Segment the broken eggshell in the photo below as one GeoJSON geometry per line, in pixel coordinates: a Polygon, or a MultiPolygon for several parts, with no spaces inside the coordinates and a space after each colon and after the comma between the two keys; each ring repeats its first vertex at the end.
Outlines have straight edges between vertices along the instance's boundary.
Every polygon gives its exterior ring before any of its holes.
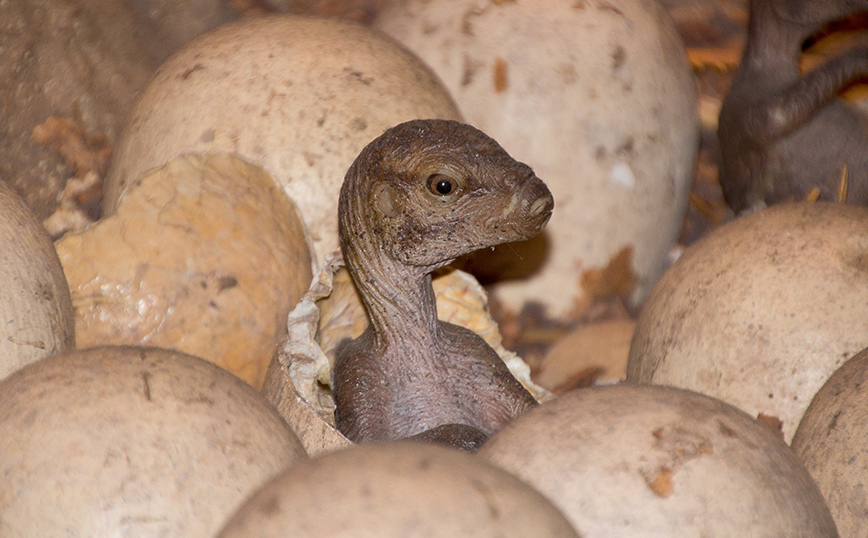
{"type": "Polygon", "coordinates": [[[313,242],[316,263],[338,247],[337,230],[338,195],[345,173],[364,146],[394,124],[417,118],[460,119],[450,96],[434,74],[414,56],[387,37],[359,25],[343,21],[290,15],[253,18],[226,24],[192,41],[170,58],[158,70],[131,111],[106,179],[103,209],[113,214],[123,192],[147,170],[162,165],[179,154],[191,152],[231,152],[266,169],[296,204],[313,242]]]}
{"type": "Polygon", "coordinates": [[[623,384],[575,390],[520,416],[486,442],[476,456],[510,471],[548,497],[586,538],[651,538],[664,536],[772,538],[837,538],[836,528],[821,493],[796,455],[773,431],[736,408],[713,398],[677,388],[623,384]]]}
{"type": "Polygon", "coordinates": [[[184,155],[139,179],[122,197],[117,212],[81,232],[64,236],[56,245],[69,281],[75,313],[78,346],[132,344],[161,346],[208,358],[259,389],[276,347],[286,333],[286,316],[311,283],[311,263],[307,238],[295,206],[263,169],[230,155],[184,155]]]}
{"type": "Polygon", "coordinates": [[[535,368],[533,377],[536,382],[555,393],[559,394],[576,387],[594,384],[608,384],[620,382],[626,377],[626,369],[630,346],[636,323],[631,319],[613,319],[605,321],[585,324],[558,340],[549,348],[539,366],[535,368]]]}
{"type": "Polygon", "coordinates": [[[493,254],[478,252],[473,272],[493,281],[492,296],[511,312],[518,312],[528,302],[541,303],[547,316],[560,320],[580,316],[600,292],[585,285],[586,275],[615,265],[626,276],[624,289],[603,290],[638,304],[666,267],[668,251],[680,233],[698,145],[698,125],[694,82],[681,41],[665,9],[654,0],[601,0],[513,2],[482,0],[399,0],[386,5],[374,25],[400,41],[432,67],[450,91],[466,120],[498,141],[515,158],[530,165],[552,191],[556,207],[544,233],[528,242],[499,247],[493,254]],[[486,275],[477,272],[476,265],[494,265],[483,269],[486,275]]]}
{"type": "Polygon", "coordinates": [[[834,371],[849,358],[868,346],[868,256],[868,208],[825,202],[804,202],[774,206],[739,218],[716,229],[688,248],[660,279],[642,309],[631,346],[627,372],[627,381],[682,387],[719,398],[751,414],[782,422],[783,437],[789,442],[810,400],[834,371]]]}
{"type": "MultiPolygon", "coordinates": [[[[368,325],[366,312],[339,253],[335,252],[327,258],[308,292],[289,315],[288,334],[269,367],[263,391],[267,399],[274,405],[300,438],[309,454],[313,455],[353,445],[334,427],[334,402],[329,388],[335,350],[343,339],[358,337],[368,325]]],[[[552,398],[551,393],[531,382],[529,367],[515,354],[505,349],[496,323],[488,312],[487,295],[474,277],[462,271],[448,269],[435,274],[433,281],[439,319],[469,328],[481,336],[499,355],[512,373],[539,402],[552,398]]]]}

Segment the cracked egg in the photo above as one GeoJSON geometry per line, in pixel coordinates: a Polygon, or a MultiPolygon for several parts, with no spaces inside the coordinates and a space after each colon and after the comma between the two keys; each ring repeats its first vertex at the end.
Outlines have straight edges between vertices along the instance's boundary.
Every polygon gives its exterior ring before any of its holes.
{"type": "Polygon", "coordinates": [[[46,358],[15,372],[0,383],[0,481],[0,535],[5,537],[118,536],[196,538],[213,535],[248,495],[289,466],[307,458],[296,436],[258,392],[227,372],[203,360],[169,350],[132,347],[103,347],[77,350],[46,358]]]}
{"type": "Polygon", "coordinates": [[[708,538],[752,537],[829,538],[838,537],[832,517],[819,490],[796,455],[773,431],[725,402],[677,388],[620,384],[575,390],[522,415],[488,440],[476,455],[511,472],[546,495],[558,507],[585,538],[647,538],[665,536],[700,536],[708,538]]]}
{"type": "Polygon", "coordinates": [[[581,316],[595,297],[583,282],[587,277],[626,260],[624,271],[633,275],[626,290],[614,290],[635,304],[643,299],[667,265],[667,253],[680,234],[698,146],[698,125],[694,82],[680,37],[663,6],[646,0],[548,0],[522,1],[462,0],[397,0],[384,7],[374,25],[401,42],[433,68],[449,90],[466,121],[493,137],[515,158],[530,165],[551,190],[556,207],[544,232],[532,240],[477,253],[473,273],[494,281],[491,295],[516,314],[529,302],[542,305],[547,316],[561,321],[581,316]]]}
{"type": "MultiPolygon", "coordinates": [[[[335,350],[342,340],[359,336],[368,326],[367,314],[338,251],[327,258],[310,289],[289,315],[288,334],[269,368],[262,392],[289,423],[311,455],[352,446],[351,442],[337,430],[334,424],[334,403],[330,389],[330,376],[335,357],[335,350]]],[[[504,348],[498,326],[489,313],[486,293],[473,276],[462,271],[447,268],[436,273],[432,280],[439,319],[468,328],[481,336],[498,354],[512,373],[538,401],[545,401],[553,397],[551,393],[531,381],[529,367],[520,357],[504,348]]]]}
{"type": "Polygon", "coordinates": [[[233,153],[264,168],[296,204],[311,239],[315,261],[320,265],[327,254],[338,248],[337,209],[340,188],[346,172],[362,148],[388,128],[407,120],[422,118],[461,119],[451,98],[434,74],[413,55],[387,37],[362,26],[344,21],[295,15],[276,15],[250,18],[220,26],[189,43],[163,63],[132,108],[106,178],[103,206],[106,213],[114,213],[122,193],[148,170],[184,153],[233,153]]]}
{"type": "Polygon", "coordinates": [[[264,170],[231,155],[184,155],[139,179],[122,197],[116,213],[101,220],[84,231],[64,236],[56,245],[69,282],[75,314],[76,337],[79,346],[137,344],[171,348],[211,360],[259,388],[276,347],[286,332],[286,317],[311,282],[311,260],[306,236],[295,206],[264,170]]]}

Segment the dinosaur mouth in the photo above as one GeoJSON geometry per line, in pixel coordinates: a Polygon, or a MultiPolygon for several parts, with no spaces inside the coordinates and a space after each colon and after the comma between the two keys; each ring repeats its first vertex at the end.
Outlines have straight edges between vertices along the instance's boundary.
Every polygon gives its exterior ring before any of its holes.
{"type": "Polygon", "coordinates": [[[523,200],[516,216],[516,220],[523,222],[526,227],[537,232],[541,231],[548,222],[551,216],[554,205],[554,201],[550,192],[547,188],[539,179],[530,184],[524,190],[523,200]]]}

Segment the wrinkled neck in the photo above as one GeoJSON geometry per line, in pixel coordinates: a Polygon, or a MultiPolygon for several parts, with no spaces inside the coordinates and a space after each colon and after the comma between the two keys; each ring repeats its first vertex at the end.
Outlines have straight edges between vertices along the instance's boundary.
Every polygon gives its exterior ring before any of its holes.
{"type": "Polygon", "coordinates": [[[351,245],[344,244],[344,255],[347,266],[365,305],[378,347],[411,344],[415,346],[433,344],[437,328],[437,316],[436,303],[430,275],[425,268],[407,266],[389,257],[380,244],[377,237],[370,233],[355,235],[356,241],[351,245]]]}

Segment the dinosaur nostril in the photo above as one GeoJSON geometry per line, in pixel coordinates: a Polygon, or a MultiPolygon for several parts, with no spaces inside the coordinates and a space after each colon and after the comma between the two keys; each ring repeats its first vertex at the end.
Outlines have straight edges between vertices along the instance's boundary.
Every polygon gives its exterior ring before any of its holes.
{"type": "Polygon", "coordinates": [[[541,196],[533,202],[528,210],[528,214],[531,216],[535,216],[545,211],[548,206],[549,206],[550,198],[549,196],[541,196]]]}

